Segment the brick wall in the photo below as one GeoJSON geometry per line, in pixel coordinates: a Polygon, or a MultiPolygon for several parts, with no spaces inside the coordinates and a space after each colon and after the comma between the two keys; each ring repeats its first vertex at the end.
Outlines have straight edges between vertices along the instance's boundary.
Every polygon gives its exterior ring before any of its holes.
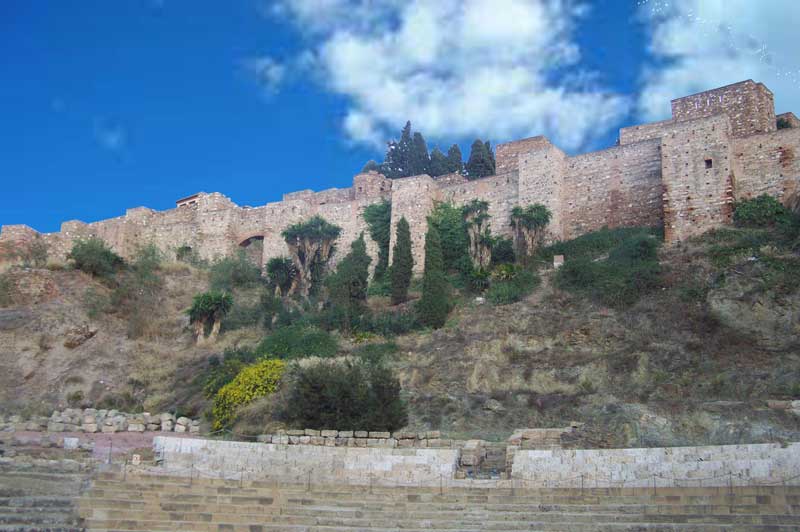
{"type": "Polygon", "coordinates": [[[665,238],[667,242],[680,241],[731,221],[733,197],[733,142],[731,125],[726,114],[712,117],[676,123],[661,140],[662,177],[664,186],[664,212],[665,238]]]}
{"type": "Polygon", "coordinates": [[[775,196],[785,202],[800,191],[800,129],[780,129],[774,132],[734,140],[734,152],[736,173],[735,190],[737,199],[754,197],[763,194],[775,196]]]}
{"type": "Polygon", "coordinates": [[[410,227],[414,264],[413,271],[418,274],[424,270],[424,242],[427,229],[427,217],[433,208],[435,201],[442,200],[434,180],[426,175],[393,180],[392,192],[391,234],[390,243],[390,261],[391,261],[396,238],[396,227],[401,217],[405,217],[410,227]]]}
{"type": "Polygon", "coordinates": [[[550,145],[549,140],[543,136],[537,136],[497,145],[495,152],[496,168],[496,173],[499,175],[517,170],[520,157],[532,151],[537,151],[550,145]]]}
{"type": "Polygon", "coordinates": [[[578,156],[567,159],[567,171],[562,190],[563,233],[565,238],[573,238],[589,231],[605,226],[613,227],[628,226],[658,226],[663,222],[660,140],[654,139],[578,156]]]}
{"type": "Polygon", "coordinates": [[[551,221],[547,228],[547,240],[564,239],[564,233],[562,224],[563,214],[561,206],[564,202],[564,181],[567,170],[567,156],[558,148],[547,142],[539,143],[537,150],[520,156],[519,165],[518,197],[519,205],[526,206],[530,204],[539,203],[547,207],[552,213],[551,221]]]}
{"type": "Polygon", "coordinates": [[[730,120],[733,136],[741,137],[753,134],[775,131],[776,127],[776,120],[773,94],[763,84],[749,80],[681,98],[671,101],[673,119],[680,121],[696,119],[721,114],[727,114],[730,120]]]}

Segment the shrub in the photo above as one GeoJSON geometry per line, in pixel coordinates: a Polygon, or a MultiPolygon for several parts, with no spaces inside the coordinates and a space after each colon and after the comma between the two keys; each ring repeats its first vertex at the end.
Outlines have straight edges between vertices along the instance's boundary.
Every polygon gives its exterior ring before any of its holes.
{"type": "Polygon", "coordinates": [[[35,238],[18,252],[18,257],[22,262],[23,267],[43,268],[47,265],[48,259],[48,248],[43,238],[37,234],[35,238]]]}
{"type": "Polygon", "coordinates": [[[471,271],[468,276],[469,287],[471,291],[478,293],[485,291],[490,285],[490,272],[487,270],[478,268],[471,271]]]}
{"type": "Polygon", "coordinates": [[[212,411],[214,419],[213,429],[218,430],[229,426],[233,419],[237,408],[247,404],[258,398],[264,397],[274,392],[277,388],[285,368],[285,363],[280,360],[268,359],[244,368],[239,373],[231,382],[220,388],[215,397],[212,411]]]}
{"type": "Polygon", "coordinates": [[[221,388],[233,380],[243,368],[257,361],[258,357],[253,349],[245,348],[236,348],[234,349],[228,349],[223,353],[222,357],[214,356],[209,359],[209,366],[204,375],[203,382],[203,393],[206,398],[213,398],[221,388]]]}
{"type": "Polygon", "coordinates": [[[438,232],[444,271],[462,271],[462,267],[465,262],[471,264],[469,257],[469,239],[466,222],[461,208],[457,207],[450,203],[443,202],[436,204],[428,219],[428,227],[434,227],[438,232]]]}
{"type": "Polygon", "coordinates": [[[540,278],[532,271],[525,269],[510,267],[512,268],[499,268],[495,275],[487,294],[487,298],[493,305],[503,305],[513,303],[519,301],[530,293],[540,282],[540,278]]]}
{"type": "Polygon", "coordinates": [[[355,325],[356,329],[377,334],[386,337],[392,337],[398,335],[405,334],[419,328],[420,324],[415,313],[411,311],[399,312],[390,312],[377,313],[363,316],[361,321],[355,325]]]}
{"type": "Polygon", "coordinates": [[[90,319],[95,319],[108,310],[110,304],[109,299],[93,287],[88,287],[84,293],[83,300],[83,307],[90,319]]]}
{"type": "Polygon", "coordinates": [[[209,287],[211,291],[221,291],[232,292],[236,288],[242,288],[254,286],[261,282],[261,270],[248,259],[244,250],[240,250],[233,256],[227,257],[217,260],[211,265],[209,279],[209,287]]]}
{"type": "Polygon", "coordinates": [[[297,289],[303,297],[308,297],[312,293],[316,292],[324,274],[328,263],[335,250],[334,242],[341,233],[341,228],[328,222],[318,215],[306,221],[296,223],[288,227],[281,233],[293,258],[293,262],[297,267],[296,278],[291,291],[297,289]]]}
{"type": "Polygon", "coordinates": [[[268,353],[282,359],[292,359],[308,357],[332,357],[337,353],[339,348],[337,340],[331,333],[313,326],[302,324],[295,324],[278,328],[260,343],[256,351],[261,354],[268,353]]]}
{"type": "Polygon", "coordinates": [[[736,225],[740,227],[774,227],[777,225],[785,225],[790,223],[792,219],[792,213],[773,197],[765,194],[755,198],[744,200],[735,205],[733,218],[736,225]]]}
{"type": "Polygon", "coordinates": [[[556,283],[561,288],[583,294],[611,307],[622,308],[633,304],[644,294],[660,285],[660,268],[656,252],[657,242],[651,237],[637,235],[625,241],[611,251],[608,258],[603,261],[593,261],[587,258],[568,260],[557,272],[556,283]]]}
{"type": "Polygon", "coordinates": [[[777,129],[790,129],[792,126],[791,121],[784,117],[779,117],[776,121],[776,125],[777,129]]]}
{"type": "Polygon", "coordinates": [[[67,258],[73,261],[75,268],[96,277],[109,277],[115,273],[124,263],[123,259],[118,255],[112,251],[110,247],[102,240],[96,237],[92,237],[87,239],[79,239],[74,242],[71,250],[67,256],[67,258]]]}
{"type": "Polygon", "coordinates": [[[592,259],[600,257],[607,253],[627,239],[637,235],[650,235],[662,238],[661,230],[657,228],[635,227],[610,229],[605,227],[600,230],[588,233],[569,241],[557,242],[553,244],[539,249],[536,255],[538,259],[552,264],[553,255],[564,255],[567,260],[571,260],[585,258],[592,259]]]}
{"type": "Polygon", "coordinates": [[[213,341],[216,337],[221,327],[222,320],[230,311],[234,304],[233,298],[230,294],[222,292],[212,291],[194,295],[192,306],[186,312],[189,317],[190,323],[195,325],[195,332],[197,339],[197,344],[201,343],[203,337],[207,326],[211,325],[210,339],[213,341]]]}
{"type": "Polygon", "coordinates": [[[516,260],[513,243],[512,239],[503,237],[493,238],[492,244],[491,257],[491,265],[496,266],[502,264],[513,264],[516,260]]]}
{"type": "Polygon", "coordinates": [[[221,331],[232,331],[246,327],[259,325],[264,316],[262,304],[258,303],[253,305],[247,305],[235,303],[227,314],[222,318],[221,327],[221,331]]]}
{"type": "Polygon", "coordinates": [[[398,346],[393,342],[387,342],[385,343],[374,343],[363,345],[355,349],[352,354],[354,356],[368,364],[375,365],[383,364],[384,362],[398,351],[398,346]]]}
{"type": "Polygon", "coordinates": [[[390,370],[384,366],[357,362],[336,363],[332,362],[321,362],[306,367],[296,366],[291,375],[291,383],[286,406],[283,415],[290,426],[318,429],[335,428],[343,430],[393,431],[406,425],[408,419],[406,403],[401,399],[399,382],[390,370]]]}
{"type": "Polygon", "coordinates": [[[370,236],[378,245],[378,260],[374,272],[374,276],[377,280],[383,278],[388,266],[388,259],[390,242],[391,226],[391,202],[384,200],[381,202],[369,205],[364,210],[363,217],[368,227],[370,236]]]}
{"type": "Polygon", "coordinates": [[[363,232],[351,245],[351,250],[338,265],[336,271],[327,278],[325,283],[329,291],[330,297],[330,302],[342,316],[340,325],[346,330],[350,328],[351,318],[362,313],[365,308],[369,272],[368,267],[372,259],[367,255],[363,232]]]}

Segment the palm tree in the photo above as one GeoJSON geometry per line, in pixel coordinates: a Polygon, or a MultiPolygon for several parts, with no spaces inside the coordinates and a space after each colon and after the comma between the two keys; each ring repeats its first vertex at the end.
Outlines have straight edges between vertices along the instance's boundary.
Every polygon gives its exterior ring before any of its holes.
{"type": "Polygon", "coordinates": [[[201,345],[205,340],[204,336],[206,325],[212,322],[212,330],[207,340],[212,343],[216,340],[219,333],[222,318],[228,313],[233,305],[233,298],[229,293],[212,291],[196,295],[193,300],[192,307],[186,312],[189,316],[191,324],[194,324],[197,345],[201,345]]]}

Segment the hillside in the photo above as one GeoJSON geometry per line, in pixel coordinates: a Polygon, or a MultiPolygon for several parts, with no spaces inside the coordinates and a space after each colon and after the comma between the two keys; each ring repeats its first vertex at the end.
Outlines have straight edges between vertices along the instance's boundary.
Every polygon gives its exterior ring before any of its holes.
{"type": "MultiPolygon", "coordinates": [[[[356,355],[367,345],[397,345],[387,350],[386,362],[396,373],[409,406],[409,427],[438,429],[459,437],[506,438],[514,428],[564,426],[574,421],[586,424],[575,434],[581,444],[596,446],[726,443],[800,439],[800,418],[789,411],[770,408],[767,401],[800,399],[800,294],[797,284],[800,260],[790,244],[775,239],[772,229],[725,229],[715,231],[676,247],[659,249],[657,285],[642,291],[636,302],[609,305],[581,291],[565,289],[547,254],[539,256],[541,283],[519,302],[499,306],[463,290],[443,328],[417,330],[386,339],[372,334],[334,332],[339,356],[356,355]]],[[[0,407],[7,412],[48,413],[53,407],[71,404],[104,405],[121,409],[176,410],[193,414],[210,411],[210,402],[202,394],[204,376],[228,347],[255,345],[266,333],[261,325],[225,326],[218,342],[196,347],[186,310],[209,283],[209,270],[181,263],[163,263],[156,271],[163,284],[143,317],[128,307],[98,310],[94,300],[113,291],[108,282],[70,269],[12,269],[4,275],[8,294],[0,309],[0,363],[7,370],[0,374],[0,407]]],[[[264,289],[256,286],[235,289],[235,300],[256,305],[264,289]]],[[[258,408],[234,429],[252,432],[272,421],[260,419],[258,408]]],[[[609,250],[597,249],[587,260],[599,263],[608,258],[609,250]]],[[[371,297],[370,306],[383,308],[388,305],[385,297],[371,297]]],[[[566,245],[567,262],[582,248],[566,245]]],[[[248,305],[240,306],[237,315],[245,315],[248,305]]]]}

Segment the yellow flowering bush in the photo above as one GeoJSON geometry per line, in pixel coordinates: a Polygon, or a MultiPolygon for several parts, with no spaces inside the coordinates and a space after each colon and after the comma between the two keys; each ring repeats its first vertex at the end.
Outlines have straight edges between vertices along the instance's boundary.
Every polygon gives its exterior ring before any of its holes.
{"type": "Polygon", "coordinates": [[[231,382],[220,388],[215,397],[213,406],[214,428],[218,430],[228,426],[233,419],[237,408],[272,393],[276,390],[285,369],[285,362],[275,359],[267,359],[244,368],[238,374],[231,382]]]}

